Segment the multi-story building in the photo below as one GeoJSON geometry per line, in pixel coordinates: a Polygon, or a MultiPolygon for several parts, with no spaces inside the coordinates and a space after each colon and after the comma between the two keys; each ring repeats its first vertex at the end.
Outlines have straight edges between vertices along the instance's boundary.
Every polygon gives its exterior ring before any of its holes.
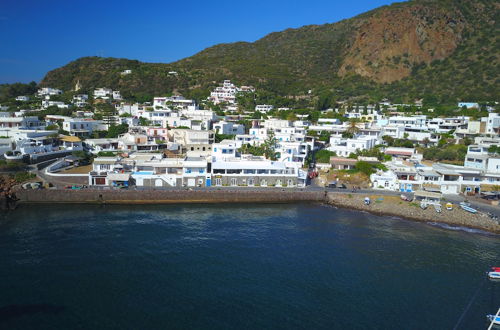
{"type": "Polygon", "coordinates": [[[159,108],[163,109],[180,110],[197,110],[196,104],[194,100],[186,99],[182,96],[172,96],[170,97],[154,97],[153,101],[153,105],[154,109],[159,109],[159,108]]]}
{"type": "Polygon", "coordinates": [[[378,138],[373,136],[359,135],[352,138],[343,138],[342,135],[332,135],[329,142],[330,145],[327,149],[330,151],[335,152],[338,156],[342,156],[347,157],[352,153],[356,153],[358,151],[369,150],[378,144],[378,138]]]}
{"type": "Polygon", "coordinates": [[[237,124],[232,122],[220,121],[218,122],[213,124],[213,129],[217,134],[234,135],[244,134],[245,132],[245,126],[242,124],[237,124]]]}
{"type": "Polygon", "coordinates": [[[486,126],[486,131],[485,133],[492,136],[498,136],[500,133],[500,114],[496,113],[489,113],[486,126]]]}
{"type": "MultiPolygon", "coordinates": [[[[107,126],[103,122],[103,121],[84,118],[72,118],[66,117],[62,123],[62,129],[66,131],[71,135],[76,136],[87,136],[91,135],[94,131],[98,131],[107,130],[107,126]]],[[[49,118],[51,116],[46,116],[49,118]]]]}

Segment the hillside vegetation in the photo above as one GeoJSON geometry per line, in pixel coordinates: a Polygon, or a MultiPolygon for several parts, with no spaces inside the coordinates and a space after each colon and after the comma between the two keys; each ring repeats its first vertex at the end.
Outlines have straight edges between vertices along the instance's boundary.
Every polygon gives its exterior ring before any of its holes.
{"type": "Polygon", "coordinates": [[[97,87],[109,87],[120,90],[125,97],[140,98],[177,92],[199,99],[208,95],[208,90],[224,79],[230,79],[241,85],[250,85],[290,99],[306,98],[308,90],[312,90],[315,97],[327,95],[338,99],[371,100],[376,101],[386,97],[394,101],[409,102],[422,97],[426,103],[453,103],[460,100],[491,101],[499,99],[500,83],[498,63],[500,54],[499,27],[498,23],[500,2],[491,0],[415,0],[381,7],[353,18],[331,24],[313,25],[272,33],[253,43],[243,42],[216,45],[188,58],[170,64],[148,63],[125,59],[90,57],[81,58],[63,67],[50,71],[40,85],[70,90],[79,81],[85,89],[90,90],[97,87]],[[129,68],[133,72],[127,76],[119,73],[129,68]]]}

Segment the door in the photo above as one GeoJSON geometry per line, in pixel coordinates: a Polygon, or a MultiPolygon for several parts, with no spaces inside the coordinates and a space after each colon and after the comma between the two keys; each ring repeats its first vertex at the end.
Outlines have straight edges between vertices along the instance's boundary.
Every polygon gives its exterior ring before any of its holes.
{"type": "Polygon", "coordinates": [[[215,181],[215,185],[217,186],[221,186],[222,184],[222,179],[220,178],[216,178],[215,181]]]}
{"type": "Polygon", "coordinates": [[[156,179],[155,182],[155,186],[159,187],[163,186],[163,180],[161,179],[156,179]]]}
{"type": "Polygon", "coordinates": [[[188,178],[188,182],[187,183],[188,187],[194,187],[196,184],[196,179],[194,178],[188,178]]]}
{"type": "Polygon", "coordinates": [[[211,180],[212,179],[208,178],[206,180],[206,187],[210,187],[211,185],[211,180]]]}
{"type": "Polygon", "coordinates": [[[412,184],[406,184],[406,192],[412,192],[412,184]]]}

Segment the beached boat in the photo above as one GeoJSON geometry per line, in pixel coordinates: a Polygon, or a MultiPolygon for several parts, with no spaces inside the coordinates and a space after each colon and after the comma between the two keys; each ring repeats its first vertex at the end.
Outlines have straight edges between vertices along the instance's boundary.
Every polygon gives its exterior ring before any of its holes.
{"type": "Polygon", "coordinates": [[[500,267],[492,267],[492,268],[488,273],[488,277],[491,279],[500,279],[500,267]]]}
{"type": "Polygon", "coordinates": [[[453,204],[448,202],[447,204],[446,202],[446,209],[450,211],[453,209],[453,204]]]}
{"type": "Polygon", "coordinates": [[[469,203],[461,202],[460,205],[461,208],[466,211],[471,213],[475,213],[474,214],[478,212],[477,210],[471,207],[469,203]]]}

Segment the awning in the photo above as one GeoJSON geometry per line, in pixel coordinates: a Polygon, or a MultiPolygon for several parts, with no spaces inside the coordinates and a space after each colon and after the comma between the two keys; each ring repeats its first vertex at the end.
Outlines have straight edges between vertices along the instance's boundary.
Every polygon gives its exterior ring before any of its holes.
{"type": "Polygon", "coordinates": [[[75,136],[64,136],[60,138],[61,141],[66,142],[73,142],[73,143],[77,142],[81,142],[81,139],[75,136]]]}
{"type": "Polygon", "coordinates": [[[129,181],[130,177],[130,173],[109,173],[107,177],[109,181],[129,181]]]}

